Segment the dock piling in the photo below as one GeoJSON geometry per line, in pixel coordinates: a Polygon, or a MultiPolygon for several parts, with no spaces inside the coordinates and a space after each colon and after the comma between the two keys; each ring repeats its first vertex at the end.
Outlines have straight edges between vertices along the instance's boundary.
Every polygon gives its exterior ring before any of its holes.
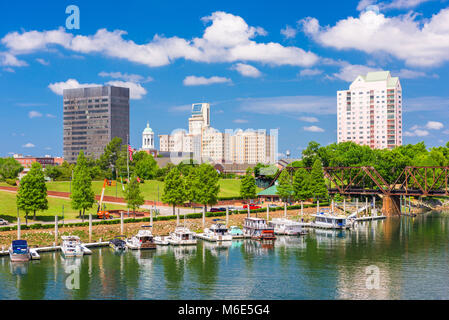
{"type": "Polygon", "coordinates": [[[287,204],[285,201],[284,206],[284,216],[286,219],[287,215],[287,204]]]}
{"type": "Polygon", "coordinates": [[[301,201],[301,214],[303,217],[304,212],[303,214],[303,201],[301,201]]]}
{"type": "Polygon", "coordinates": [[[55,219],[55,242],[57,246],[58,243],[58,217],[56,214],[55,219]]]}
{"type": "Polygon", "coordinates": [[[17,217],[17,239],[20,240],[21,238],[21,226],[20,217],[17,217]]]}
{"type": "Polygon", "coordinates": [[[177,225],[179,225],[180,219],[180,208],[178,208],[177,213],[177,225]]]}
{"type": "Polygon", "coordinates": [[[121,232],[120,232],[123,236],[124,232],[124,216],[123,212],[124,211],[120,212],[120,218],[121,230],[120,228],[121,232]]]}
{"type": "Polygon", "coordinates": [[[92,242],[92,215],[93,214],[89,213],[89,242],[92,242]]]}
{"type": "Polygon", "coordinates": [[[317,200],[317,214],[319,214],[319,200],[317,200]]]}
{"type": "Polygon", "coordinates": [[[269,220],[269,206],[267,203],[267,223],[269,220]]]}
{"type": "Polygon", "coordinates": [[[229,206],[227,206],[226,209],[226,228],[228,227],[229,221],[229,206]]]}
{"type": "Polygon", "coordinates": [[[203,205],[202,218],[202,226],[204,230],[205,227],[205,222],[206,210],[204,206],[203,205]]]}
{"type": "Polygon", "coordinates": [[[344,198],[343,201],[343,210],[346,215],[346,198],[344,198]]]}

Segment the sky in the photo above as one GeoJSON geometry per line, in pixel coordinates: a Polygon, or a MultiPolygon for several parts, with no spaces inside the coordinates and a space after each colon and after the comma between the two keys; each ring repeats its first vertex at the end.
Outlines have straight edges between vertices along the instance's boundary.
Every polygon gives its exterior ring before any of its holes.
{"type": "Polygon", "coordinates": [[[448,0],[273,1],[170,1],[74,1],[1,1],[0,10],[0,156],[9,156],[14,153],[37,156],[49,155],[62,156],[63,110],[61,90],[80,86],[109,84],[130,87],[130,144],[137,149],[141,146],[141,134],[148,121],[156,134],[168,134],[179,128],[187,129],[191,103],[206,102],[211,103],[211,125],[217,129],[279,129],[279,154],[290,150],[292,157],[298,157],[312,139],[325,146],[336,141],[336,91],[347,89],[357,75],[379,70],[390,70],[393,76],[399,76],[403,90],[403,144],[424,141],[428,147],[446,144],[449,137],[449,6],[448,0]],[[65,12],[70,4],[79,7],[79,29],[74,28],[73,11],[65,12]]]}

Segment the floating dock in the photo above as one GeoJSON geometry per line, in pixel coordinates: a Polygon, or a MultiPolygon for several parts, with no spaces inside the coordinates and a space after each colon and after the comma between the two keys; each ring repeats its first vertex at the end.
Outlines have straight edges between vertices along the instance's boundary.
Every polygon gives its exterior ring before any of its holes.
{"type": "Polygon", "coordinates": [[[372,216],[356,218],[356,220],[357,222],[362,221],[370,221],[386,219],[386,216],[382,215],[378,216],[372,216]]]}
{"type": "MultiPolygon", "coordinates": [[[[90,254],[93,252],[87,248],[101,247],[108,246],[109,246],[109,242],[97,242],[95,243],[86,243],[82,245],[87,249],[84,253],[85,255],[90,254]]],[[[47,247],[30,248],[30,252],[32,250],[36,252],[36,253],[45,252],[50,252],[59,251],[61,250],[61,246],[50,246],[48,247],[47,247]]],[[[0,250],[0,256],[9,256],[9,251],[7,250],[0,250]]]]}

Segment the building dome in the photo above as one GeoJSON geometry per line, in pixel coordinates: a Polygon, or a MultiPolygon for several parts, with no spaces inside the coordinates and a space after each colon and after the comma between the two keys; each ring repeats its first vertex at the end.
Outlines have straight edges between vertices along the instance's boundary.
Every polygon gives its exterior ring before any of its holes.
{"type": "Polygon", "coordinates": [[[150,127],[148,122],[147,125],[148,126],[144,129],[143,134],[146,134],[153,133],[153,131],[150,127]]]}

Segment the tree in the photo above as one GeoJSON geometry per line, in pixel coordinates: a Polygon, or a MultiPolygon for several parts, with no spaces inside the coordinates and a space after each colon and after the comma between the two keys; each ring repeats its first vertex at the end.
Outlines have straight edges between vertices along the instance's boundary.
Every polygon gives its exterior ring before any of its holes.
{"type": "Polygon", "coordinates": [[[82,211],[82,216],[83,222],[86,209],[90,209],[95,202],[95,197],[94,193],[92,189],[92,179],[90,175],[90,171],[87,165],[87,161],[84,155],[83,149],[81,150],[78,156],[76,165],[74,169],[74,176],[72,184],[71,203],[73,209],[82,211]]]}
{"type": "Polygon", "coordinates": [[[61,171],[58,166],[55,166],[47,165],[45,169],[45,175],[53,181],[62,175],[61,171]]]}
{"type": "Polygon", "coordinates": [[[185,194],[186,198],[190,203],[198,201],[197,200],[198,196],[197,191],[198,193],[198,183],[199,183],[197,175],[197,169],[196,167],[192,167],[189,172],[185,179],[185,194]]]}
{"type": "Polygon", "coordinates": [[[183,204],[186,198],[184,180],[179,170],[175,167],[167,174],[164,180],[165,181],[164,190],[162,197],[162,202],[170,204],[173,206],[173,212],[174,216],[176,205],[183,204]]]}
{"type": "Polygon", "coordinates": [[[133,210],[133,211],[136,217],[136,209],[138,208],[145,203],[145,201],[140,191],[139,183],[136,176],[133,176],[129,184],[127,184],[125,192],[125,199],[127,203],[127,207],[133,210]]]}
{"type": "Polygon", "coordinates": [[[289,173],[285,168],[281,173],[278,179],[278,183],[276,193],[280,197],[283,202],[287,202],[291,197],[293,193],[292,182],[292,181],[291,177],[289,173]]]}
{"type": "Polygon", "coordinates": [[[311,174],[311,187],[312,193],[316,199],[324,199],[328,198],[328,191],[325,183],[324,176],[323,168],[320,160],[316,159],[312,167],[311,174]]]}
{"type": "Polygon", "coordinates": [[[2,180],[11,179],[17,179],[19,173],[23,171],[24,168],[22,166],[18,161],[13,158],[3,158],[5,159],[0,159],[0,177],[2,180]]]}
{"type": "Polygon", "coordinates": [[[28,213],[32,211],[33,213],[34,221],[36,218],[36,211],[47,210],[48,208],[47,191],[44,174],[42,170],[42,167],[38,162],[33,163],[31,168],[27,175],[22,178],[17,194],[16,199],[17,207],[20,209],[25,211],[26,215],[26,225],[28,218],[28,213]]]}
{"type": "Polygon", "coordinates": [[[241,182],[240,187],[240,195],[243,199],[247,199],[248,200],[256,198],[256,184],[252,169],[248,168],[244,177],[241,182]]]}
{"type": "Polygon", "coordinates": [[[295,199],[297,200],[304,201],[308,199],[312,198],[313,194],[311,188],[311,180],[310,175],[305,168],[300,168],[296,170],[293,180],[293,194],[295,199]]]}
{"type": "Polygon", "coordinates": [[[207,212],[207,205],[215,205],[218,201],[218,196],[220,189],[218,172],[210,164],[204,163],[197,168],[197,175],[198,183],[196,193],[197,191],[197,199],[199,203],[203,204],[207,212]]]}
{"type": "Polygon", "coordinates": [[[157,163],[154,159],[152,155],[147,154],[146,152],[141,151],[133,155],[133,162],[135,162],[135,174],[140,178],[142,178],[146,180],[153,179],[156,175],[158,167],[157,163]]]}

